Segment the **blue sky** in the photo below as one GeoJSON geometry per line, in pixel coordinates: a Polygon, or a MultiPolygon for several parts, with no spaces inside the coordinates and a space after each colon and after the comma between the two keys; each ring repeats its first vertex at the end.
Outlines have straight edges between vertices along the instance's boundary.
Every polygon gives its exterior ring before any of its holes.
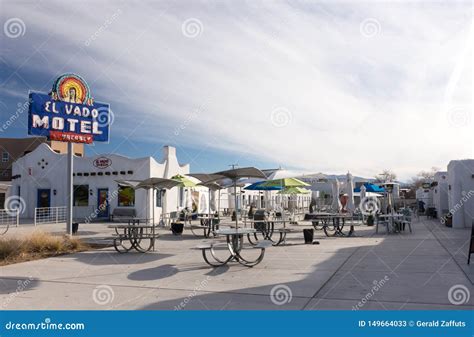
{"type": "MultiPolygon", "coordinates": [[[[0,33],[0,110],[3,125],[27,99],[28,90],[49,92],[55,77],[66,72],[78,73],[86,79],[96,100],[110,103],[114,115],[111,142],[88,147],[88,154],[114,152],[134,157],[156,155],[159,160],[163,144],[177,145],[179,160],[190,163],[193,172],[225,169],[229,164],[252,165],[264,168],[281,166],[308,172],[344,173],[349,170],[357,175],[370,177],[386,168],[394,170],[401,179],[407,179],[421,170],[436,166],[444,169],[450,160],[472,157],[472,45],[473,43],[471,1],[431,2],[254,1],[250,2],[165,1],[157,2],[103,1],[10,1],[0,0],[0,21],[3,29],[0,33]]],[[[27,114],[20,111],[19,118],[6,128],[0,128],[2,137],[26,137],[27,114]]]]}

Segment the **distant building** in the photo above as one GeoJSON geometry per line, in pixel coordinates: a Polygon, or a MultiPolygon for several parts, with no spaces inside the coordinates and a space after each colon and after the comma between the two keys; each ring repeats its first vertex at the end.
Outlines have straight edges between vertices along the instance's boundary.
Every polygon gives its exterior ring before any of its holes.
{"type": "Polygon", "coordinates": [[[474,205],[474,159],[467,159],[465,160],[453,160],[448,163],[448,194],[449,210],[452,215],[452,228],[469,228],[473,225],[474,205]]]}

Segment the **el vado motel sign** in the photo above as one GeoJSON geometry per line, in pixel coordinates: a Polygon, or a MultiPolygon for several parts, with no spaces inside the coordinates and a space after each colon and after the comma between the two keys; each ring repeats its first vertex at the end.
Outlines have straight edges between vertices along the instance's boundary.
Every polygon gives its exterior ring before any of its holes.
{"type": "Polygon", "coordinates": [[[108,142],[110,130],[110,111],[109,104],[105,103],[95,102],[91,95],[89,87],[83,78],[76,74],[68,73],[58,77],[54,83],[52,90],[49,94],[34,92],[29,92],[28,135],[45,136],[49,140],[59,141],[68,143],[68,183],[67,226],[67,232],[72,235],[73,205],[73,156],[72,143],[83,143],[90,144],[94,142],[108,142]]]}
{"type": "Polygon", "coordinates": [[[45,136],[50,140],[78,143],[109,142],[110,113],[109,104],[96,102],[91,96],[89,87],[82,77],[75,74],[64,74],[55,81],[52,90],[49,94],[33,92],[29,93],[29,108],[28,135],[45,136]]]}

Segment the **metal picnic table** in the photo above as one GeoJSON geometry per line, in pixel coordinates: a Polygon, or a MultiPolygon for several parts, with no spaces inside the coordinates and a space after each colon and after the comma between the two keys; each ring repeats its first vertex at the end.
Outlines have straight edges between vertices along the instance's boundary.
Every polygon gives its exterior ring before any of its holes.
{"type": "Polygon", "coordinates": [[[232,261],[234,261],[248,267],[252,267],[258,264],[263,260],[265,252],[265,248],[269,247],[272,243],[266,240],[262,241],[255,245],[250,247],[253,249],[260,249],[259,255],[256,259],[250,260],[242,256],[242,251],[247,247],[244,247],[244,235],[256,233],[255,229],[242,228],[238,229],[235,228],[223,229],[215,231],[216,236],[226,236],[226,243],[214,243],[202,244],[196,247],[196,248],[201,250],[205,262],[211,266],[216,267],[224,265],[232,261]],[[229,256],[223,259],[218,257],[215,251],[219,246],[221,247],[225,246],[229,252],[229,256]]]}
{"type": "Polygon", "coordinates": [[[248,219],[244,222],[252,223],[254,228],[257,232],[247,234],[248,240],[252,245],[256,245],[259,241],[258,234],[261,234],[264,240],[271,241],[273,246],[279,245],[285,242],[286,236],[289,231],[286,227],[287,220],[279,219],[268,219],[262,220],[248,219]],[[275,228],[275,224],[283,224],[283,228],[275,228]],[[277,241],[272,238],[275,233],[279,234],[277,241]]]}
{"type": "Polygon", "coordinates": [[[315,230],[323,230],[326,236],[353,236],[355,231],[354,228],[354,223],[351,221],[350,226],[349,232],[347,234],[342,231],[345,225],[347,220],[351,220],[353,220],[353,216],[349,214],[339,213],[319,212],[321,213],[307,214],[305,218],[311,222],[315,230]],[[321,226],[319,227],[319,222],[321,222],[321,226]]]}
{"type": "Polygon", "coordinates": [[[133,218],[129,219],[127,224],[119,224],[109,225],[108,228],[113,228],[116,233],[114,239],[114,247],[117,252],[122,253],[128,252],[133,249],[143,253],[154,249],[156,239],[159,235],[155,232],[156,226],[153,224],[148,224],[148,219],[133,218]],[[142,223],[144,220],[145,224],[142,223]]]}

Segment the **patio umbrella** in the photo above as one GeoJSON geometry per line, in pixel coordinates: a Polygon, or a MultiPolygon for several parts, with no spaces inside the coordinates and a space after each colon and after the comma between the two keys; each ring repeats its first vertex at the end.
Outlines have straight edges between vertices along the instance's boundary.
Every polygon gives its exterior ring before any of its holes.
{"type": "Polygon", "coordinates": [[[333,181],[332,190],[333,197],[332,206],[330,206],[338,212],[341,210],[341,203],[339,197],[340,192],[339,191],[339,183],[338,179],[336,179],[333,181]]]}
{"type": "Polygon", "coordinates": [[[301,187],[310,186],[310,185],[296,178],[283,178],[281,179],[269,180],[262,183],[261,186],[264,187],[281,187],[282,189],[292,187],[301,187]]]}
{"type": "Polygon", "coordinates": [[[267,180],[274,180],[288,178],[292,178],[300,176],[304,175],[303,174],[303,173],[280,168],[276,170],[269,175],[268,176],[267,180]]]}
{"type": "Polygon", "coordinates": [[[311,192],[310,190],[304,188],[298,187],[289,187],[278,192],[278,194],[288,194],[292,195],[299,194],[307,194],[311,192]]]}
{"type": "Polygon", "coordinates": [[[366,197],[366,189],[365,185],[362,185],[360,188],[360,197],[359,208],[363,201],[366,197]]]}
{"type": "Polygon", "coordinates": [[[351,213],[355,211],[354,192],[354,187],[353,176],[348,172],[346,177],[347,181],[347,185],[346,186],[347,188],[348,198],[345,209],[349,212],[351,213]]]}
{"type": "Polygon", "coordinates": [[[255,183],[254,183],[244,188],[244,190],[250,190],[267,191],[278,190],[282,190],[282,187],[280,186],[263,186],[263,184],[267,181],[260,181],[255,183]]]}
{"type": "MultiPolygon", "coordinates": [[[[172,177],[170,178],[180,183],[177,186],[176,184],[177,187],[186,188],[186,192],[188,192],[190,187],[195,187],[196,185],[196,183],[195,183],[188,178],[182,175],[179,174],[172,177]]],[[[177,209],[179,212],[179,191],[177,194],[177,209]]]]}
{"type": "Polygon", "coordinates": [[[238,200],[237,193],[237,181],[241,178],[260,178],[265,179],[266,177],[264,173],[258,169],[254,167],[247,167],[245,168],[232,168],[232,169],[215,173],[217,175],[228,178],[232,180],[234,184],[234,191],[235,213],[235,218],[236,230],[238,230],[238,206],[237,208],[238,203],[237,198],[238,200]]]}
{"type": "Polygon", "coordinates": [[[203,182],[198,184],[199,186],[203,186],[208,188],[208,206],[209,204],[208,211],[209,221],[211,221],[211,204],[212,198],[214,201],[213,206],[218,212],[218,216],[219,218],[220,200],[220,191],[223,187],[221,185],[216,182],[212,182],[206,183],[203,182]],[[215,200],[215,191],[219,191],[218,204],[216,209],[215,200]],[[214,193],[214,196],[211,195],[211,191],[213,195],[214,193]]]}
{"type": "Polygon", "coordinates": [[[178,185],[179,183],[178,181],[170,179],[154,177],[150,177],[137,183],[134,187],[136,189],[142,188],[147,190],[152,189],[152,202],[153,206],[152,211],[153,225],[152,230],[154,236],[155,233],[155,195],[155,189],[170,189],[178,185]]]}

